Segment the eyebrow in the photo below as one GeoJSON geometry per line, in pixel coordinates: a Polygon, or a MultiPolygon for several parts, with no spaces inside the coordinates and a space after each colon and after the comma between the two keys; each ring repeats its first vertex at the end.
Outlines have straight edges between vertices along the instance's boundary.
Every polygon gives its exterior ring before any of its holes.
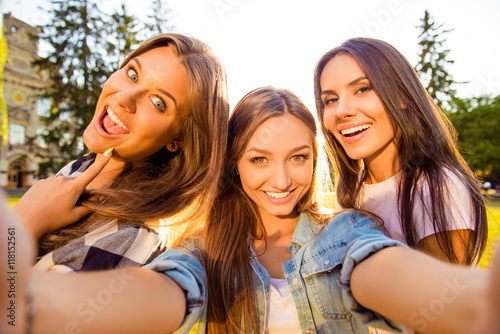
{"type": "MultiPolygon", "coordinates": [[[[158,91],[159,91],[163,94],[169,97],[174,103],[176,110],[177,108],[177,102],[173,95],[163,89],[159,88],[158,87],[158,91]]],[[[136,63],[140,71],[142,71],[142,66],[139,60],[140,59],[135,58],[131,59],[136,63]]]]}
{"type": "MultiPolygon", "coordinates": [[[[352,81],[346,85],[348,86],[346,87],[351,87],[355,85],[359,82],[363,80],[367,80],[369,79],[365,76],[362,76],[362,77],[357,78],[352,81]]],[[[322,90],[321,93],[321,95],[328,94],[333,94],[337,93],[333,90],[322,90]]]]}
{"type": "MultiPolygon", "coordinates": [[[[311,146],[306,144],[307,145],[303,145],[290,149],[288,153],[289,154],[291,154],[307,148],[311,150],[311,146]]],[[[250,149],[246,151],[248,152],[253,152],[265,154],[269,154],[273,153],[269,151],[268,150],[255,147],[250,149]]]]}

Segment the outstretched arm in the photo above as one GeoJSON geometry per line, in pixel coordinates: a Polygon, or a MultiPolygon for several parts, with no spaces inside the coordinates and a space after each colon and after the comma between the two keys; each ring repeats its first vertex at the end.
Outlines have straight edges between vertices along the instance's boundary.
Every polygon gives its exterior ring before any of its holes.
{"type": "Polygon", "coordinates": [[[487,306],[487,290],[489,282],[489,273],[442,262],[415,250],[399,247],[390,247],[377,252],[354,267],[351,279],[351,287],[354,297],[361,305],[397,322],[413,328],[418,332],[443,334],[476,333],[487,306]]]}
{"type": "Polygon", "coordinates": [[[132,268],[95,272],[62,274],[38,271],[32,268],[34,260],[33,240],[20,221],[8,211],[3,196],[0,192],[0,263],[2,270],[0,284],[0,302],[1,310],[0,333],[25,333],[29,317],[35,333],[164,333],[177,329],[183,321],[186,311],[186,297],[183,290],[166,275],[142,268],[132,268]],[[15,253],[10,253],[8,246],[15,243],[15,253]],[[28,316],[27,308],[34,310],[33,317],[28,316]],[[25,290],[31,291],[31,298],[27,298],[25,290]]]}
{"type": "Polygon", "coordinates": [[[34,317],[35,333],[65,333],[69,332],[90,333],[163,333],[170,332],[178,328],[181,324],[186,312],[186,298],[182,289],[171,279],[166,275],[142,268],[127,268],[102,272],[70,274],[57,274],[46,272],[33,272],[31,278],[34,294],[34,302],[36,306],[36,312],[34,317]]]}
{"type": "Polygon", "coordinates": [[[500,266],[500,245],[497,245],[497,249],[494,261],[492,267],[492,274],[490,279],[488,297],[488,301],[487,308],[485,312],[485,319],[477,333],[494,334],[500,334],[500,266]]]}

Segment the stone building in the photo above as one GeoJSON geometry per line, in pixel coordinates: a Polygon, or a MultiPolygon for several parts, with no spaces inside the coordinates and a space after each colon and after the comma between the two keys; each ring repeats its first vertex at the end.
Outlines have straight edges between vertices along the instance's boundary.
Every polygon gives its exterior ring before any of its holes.
{"type": "Polygon", "coordinates": [[[4,96],[8,111],[9,127],[9,142],[0,142],[0,187],[12,189],[30,187],[39,177],[44,177],[46,172],[40,173],[40,165],[43,161],[44,141],[39,135],[45,131],[43,119],[49,112],[50,101],[39,97],[48,86],[48,81],[36,68],[32,66],[32,62],[38,57],[38,29],[13,17],[10,13],[3,15],[4,32],[8,46],[8,59],[4,68],[4,96]]]}

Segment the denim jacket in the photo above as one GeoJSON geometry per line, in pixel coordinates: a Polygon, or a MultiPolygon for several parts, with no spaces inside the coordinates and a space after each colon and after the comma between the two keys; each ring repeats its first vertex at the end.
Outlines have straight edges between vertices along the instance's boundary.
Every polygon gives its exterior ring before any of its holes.
{"type": "MultiPolygon", "coordinates": [[[[303,333],[335,333],[339,334],[356,333],[369,333],[368,325],[398,331],[398,325],[357,303],[352,294],[350,287],[350,279],[354,266],[378,250],[392,246],[406,246],[385,236],[371,217],[355,211],[346,211],[333,218],[324,228],[302,213],[290,242],[289,251],[293,256],[283,264],[284,273],[296,306],[301,328],[303,333]]],[[[168,250],[145,267],[169,275],[186,293],[187,301],[187,311],[184,321],[176,333],[188,333],[196,323],[195,333],[205,333],[207,296],[206,285],[207,278],[200,259],[200,239],[190,239],[177,248],[168,250]]],[[[252,265],[259,320],[259,333],[265,333],[267,305],[269,297],[269,285],[270,277],[251,249],[252,265]]]]}

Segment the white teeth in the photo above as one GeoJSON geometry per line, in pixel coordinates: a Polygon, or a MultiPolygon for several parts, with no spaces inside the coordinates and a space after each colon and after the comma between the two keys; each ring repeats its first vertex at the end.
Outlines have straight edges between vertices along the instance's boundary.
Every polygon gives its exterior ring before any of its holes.
{"type": "Polygon", "coordinates": [[[266,193],[269,197],[279,199],[279,198],[283,198],[289,195],[291,193],[289,192],[282,192],[278,193],[272,192],[266,192],[266,193]]]}
{"type": "Polygon", "coordinates": [[[116,115],[109,106],[107,109],[107,112],[110,118],[118,125],[127,131],[129,131],[127,127],[120,121],[116,115]]]}
{"type": "Polygon", "coordinates": [[[352,134],[353,133],[367,129],[371,127],[371,124],[363,124],[365,125],[356,126],[348,129],[342,130],[341,129],[341,134],[344,135],[352,134]]]}

